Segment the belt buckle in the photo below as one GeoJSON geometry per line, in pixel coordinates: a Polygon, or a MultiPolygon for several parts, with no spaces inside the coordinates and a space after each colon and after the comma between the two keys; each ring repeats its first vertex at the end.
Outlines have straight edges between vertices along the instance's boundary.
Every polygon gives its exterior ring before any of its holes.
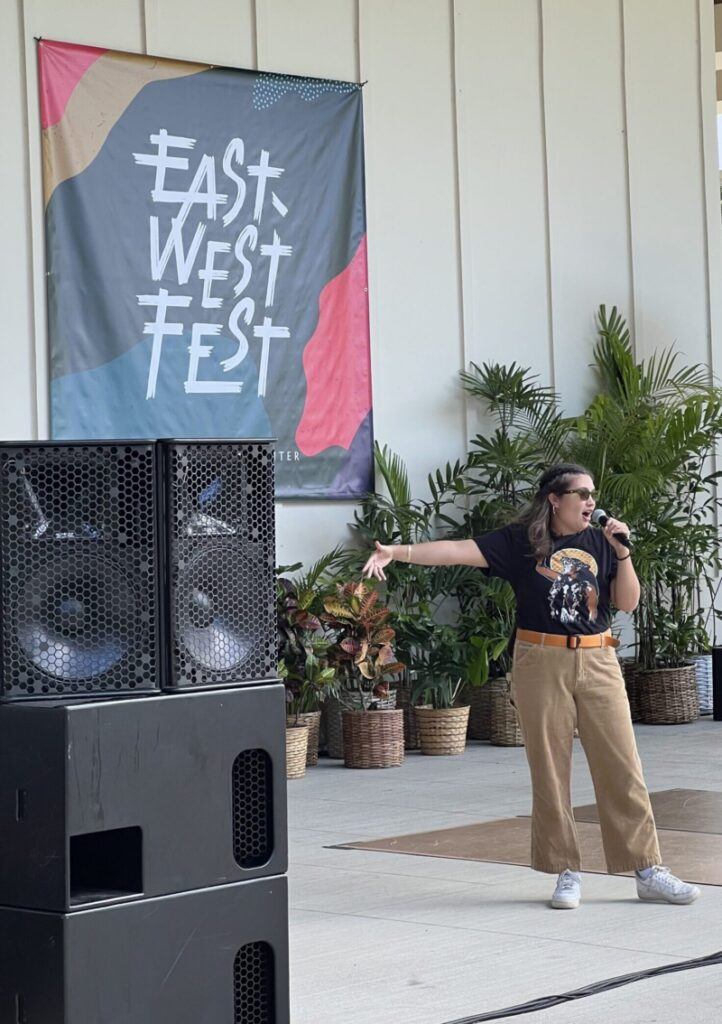
{"type": "Polygon", "coordinates": [[[566,639],[567,641],[566,646],[570,649],[578,649],[580,646],[581,637],[577,635],[568,635],[566,639]],[[573,643],[569,641],[575,641],[573,643]]]}

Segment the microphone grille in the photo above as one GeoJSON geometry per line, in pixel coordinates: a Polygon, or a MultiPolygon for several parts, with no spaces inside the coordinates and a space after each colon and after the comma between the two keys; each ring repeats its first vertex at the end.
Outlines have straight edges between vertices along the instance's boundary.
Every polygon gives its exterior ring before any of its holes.
{"type": "Polygon", "coordinates": [[[596,525],[602,523],[602,521],[608,518],[607,513],[603,509],[599,508],[595,508],[592,513],[591,518],[592,522],[596,525]]]}

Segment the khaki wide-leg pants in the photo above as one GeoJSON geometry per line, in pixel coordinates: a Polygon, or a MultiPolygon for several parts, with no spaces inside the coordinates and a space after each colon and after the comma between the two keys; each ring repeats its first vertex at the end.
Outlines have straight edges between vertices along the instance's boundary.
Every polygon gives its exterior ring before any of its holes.
{"type": "Polygon", "coordinates": [[[515,641],[511,679],[512,700],[517,707],[531,775],[533,794],[531,867],[537,870],[556,874],[564,869],[581,870],[581,856],[571,800],[571,767],[574,729],[576,725],[591,770],[608,871],[618,873],[661,863],[655,823],[638,753],[622,673],[613,647],[562,648],[515,641]]]}

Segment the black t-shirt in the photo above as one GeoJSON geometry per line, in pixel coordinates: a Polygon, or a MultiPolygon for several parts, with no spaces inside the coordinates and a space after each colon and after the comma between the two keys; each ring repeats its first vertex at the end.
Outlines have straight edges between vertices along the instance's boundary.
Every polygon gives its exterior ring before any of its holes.
{"type": "Polygon", "coordinates": [[[617,556],[601,530],[590,526],[575,534],[554,538],[552,554],[547,560],[537,562],[533,554],[525,526],[513,523],[474,539],[490,567],[482,571],[509,581],[513,588],[517,602],[517,628],[567,635],[602,633],[611,624],[610,585],[617,572],[617,556]]]}

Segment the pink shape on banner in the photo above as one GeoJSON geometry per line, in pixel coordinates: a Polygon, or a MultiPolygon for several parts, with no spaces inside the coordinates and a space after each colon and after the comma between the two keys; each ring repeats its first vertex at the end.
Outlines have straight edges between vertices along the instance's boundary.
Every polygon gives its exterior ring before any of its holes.
{"type": "Polygon", "coordinates": [[[364,235],[352,260],[340,274],[325,285],[319,297],[319,319],[313,335],[303,350],[303,360],[307,389],[304,409],[296,431],[296,443],[305,456],[314,456],[334,444],[348,449],[361,424],[371,408],[366,239],[364,235]]]}
{"type": "Polygon", "coordinates": [[[44,129],[56,124],[62,117],[71,95],[79,81],[88,69],[107,49],[42,40],[39,43],[40,88],[41,125],[44,129]]]}

